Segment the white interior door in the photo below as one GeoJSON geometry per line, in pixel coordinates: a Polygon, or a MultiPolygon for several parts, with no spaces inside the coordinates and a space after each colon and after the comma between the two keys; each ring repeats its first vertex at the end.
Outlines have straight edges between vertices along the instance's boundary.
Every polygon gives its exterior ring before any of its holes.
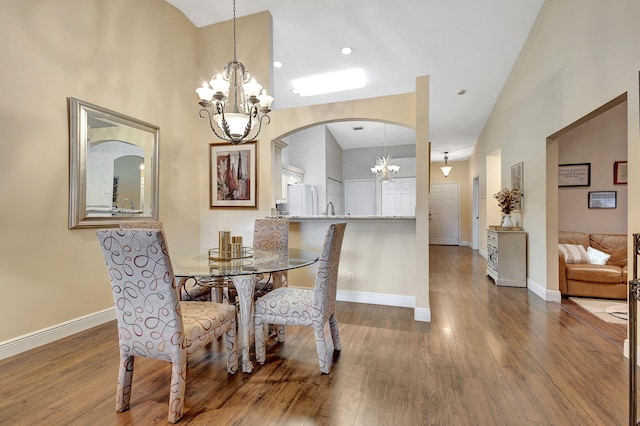
{"type": "Polygon", "coordinates": [[[430,209],[429,216],[430,220],[429,225],[429,243],[436,245],[459,245],[459,187],[458,183],[433,183],[431,186],[431,192],[429,196],[429,205],[430,209]]]}

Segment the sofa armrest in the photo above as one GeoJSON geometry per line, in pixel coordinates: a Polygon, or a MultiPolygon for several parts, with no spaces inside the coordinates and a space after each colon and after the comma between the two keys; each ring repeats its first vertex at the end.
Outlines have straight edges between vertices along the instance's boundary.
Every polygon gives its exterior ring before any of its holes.
{"type": "Polygon", "coordinates": [[[566,265],[565,258],[563,253],[559,251],[558,253],[559,257],[559,290],[562,295],[567,294],[568,292],[566,276],[566,265]]]}

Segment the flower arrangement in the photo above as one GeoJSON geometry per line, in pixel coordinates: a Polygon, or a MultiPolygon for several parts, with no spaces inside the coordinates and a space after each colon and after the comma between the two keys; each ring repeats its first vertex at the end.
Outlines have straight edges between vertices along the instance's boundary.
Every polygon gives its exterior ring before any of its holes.
{"type": "Polygon", "coordinates": [[[510,214],[515,208],[517,203],[522,195],[522,191],[518,189],[510,189],[504,188],[500,191],[492,196],[497,199],[502,212],[505,214],[510,214]]]}

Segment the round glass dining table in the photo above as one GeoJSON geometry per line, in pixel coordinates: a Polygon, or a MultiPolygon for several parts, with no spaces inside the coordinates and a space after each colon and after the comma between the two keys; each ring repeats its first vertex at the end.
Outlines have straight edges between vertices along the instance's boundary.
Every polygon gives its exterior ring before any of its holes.
{"type": "Polygon", "coordinates": [[[221,253],[216,250],[203,249],[196,253],[183,253],[172,256],[172,264],[175,277],[192,277],[197,279],[199,284],[205,286],[210,285],[214,278],[229,278],[236,289],[238,296],[239,313],[238,324],[242,354],[242,372],[251,373],[253,366],[249,357],[250,343],[250,331],[253,326],[253,307],[256,276],[262,274],[268,274],[285,271],[308,266],[318,261],[319,257],[317,253],[311,251],[291,248],[287,252],[281,251],[253,250],[249,248],[245,248],[239,253],[221,253]],[[213,279],[208,282],[207,278],[213,279]]]}

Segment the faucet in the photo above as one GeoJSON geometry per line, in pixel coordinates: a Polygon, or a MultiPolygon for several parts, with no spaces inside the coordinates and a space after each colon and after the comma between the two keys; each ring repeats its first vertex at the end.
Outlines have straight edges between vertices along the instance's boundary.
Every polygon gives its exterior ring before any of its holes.
{"type": "Polygon", "coordinates": [[[327,204],[326,210],[325,211],[325,215],[329,215],[333,216],[335,215],[335,211],[334,206],[331,200],[327,204]],[[329,207],[331,208],[330,213],[329,212],[329,207]]]}
{"type": "Polygon", "coordinates": [[[130,209],[132,210],[135,209],[135,205],[132,199],[130,198],[125,198],[122,203],[121,205],[121,209],[124,209],[124,206],[127,201],[129,201],[131,205],[130,209]]]}

